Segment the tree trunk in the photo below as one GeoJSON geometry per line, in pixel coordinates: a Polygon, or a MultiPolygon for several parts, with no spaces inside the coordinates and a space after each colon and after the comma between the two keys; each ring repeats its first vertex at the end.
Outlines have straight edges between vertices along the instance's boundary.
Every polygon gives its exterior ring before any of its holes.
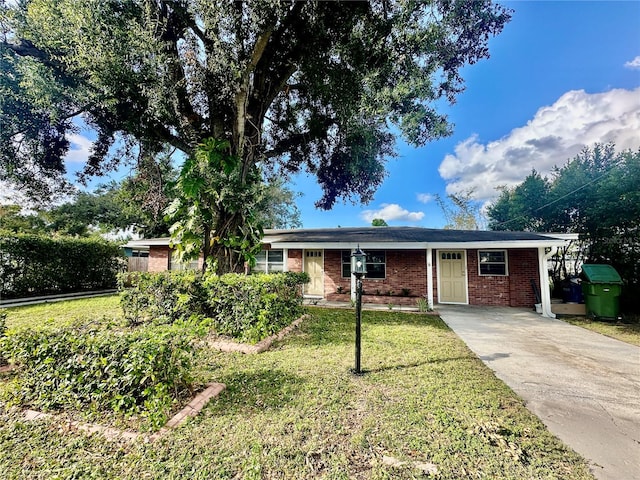
{"type": "Polygon", "coordinates": [[[215,272],[219,275],[227,273],[244,273],[245,259],[240,247],[237,243],[237,239],[242,239],[244,236],[242,232],[242,216],[235,212],[231,212],[225,208],[219,214],[215,225],[214,232],[215,237],[211,243],[210,256],[215,260],[215,272]]]}

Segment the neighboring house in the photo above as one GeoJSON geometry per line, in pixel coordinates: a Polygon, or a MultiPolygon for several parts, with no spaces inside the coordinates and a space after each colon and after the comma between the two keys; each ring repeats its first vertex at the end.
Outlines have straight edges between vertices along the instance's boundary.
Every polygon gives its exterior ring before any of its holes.
{"type": "Polygon", "coordinates": [[[148,266],[149,246],[140,246],[136,247],[128,246],[124,246],[124,252],[128,261],[128,271],[148,271],[148,266]]]}
{"type": "MultiPolygon", "coordinates": [[[[264,249],[258,257],[254,271],[303,271],[308,273],[311,279],[304,292],[306,297],[347,302],[355,296],[355,280],[350,271],[350,255],[359,246],[368,256],[366,277],[363,281],[364,302],[415,306],[418,297],[424,297],[431,308],[436,304],[457,304],[532,307],[537,303],[536,294],[540,295],[543,315],[552,317],[547,266],[547,259],[558,247],[566,245],[575,235],[520,232],[442,230],[410,227],[360,227],[352,228],[282,230],[267,230],[263,242],[264,249]]],[[[160,271],[185,267],[176,265],[167,238],[131,241],[125,247],[136,248],[149,247],[149,271],[160,271]]]]}

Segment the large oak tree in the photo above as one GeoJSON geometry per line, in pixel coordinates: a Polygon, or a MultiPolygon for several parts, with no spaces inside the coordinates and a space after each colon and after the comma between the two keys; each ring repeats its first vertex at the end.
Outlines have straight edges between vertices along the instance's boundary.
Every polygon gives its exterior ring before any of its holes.
{"type": "MultiPolygon", "coordinates": [[[[435,108],[439,100],[452,102],[463,89],[460,68],[488,56],[488,39],[501,31],[511,12],[487,1],[416,0],[374,0],[369,2],[156,0],[22,0],[0,4],[0,176],[30,187],[31,195],[47,196],[64,171],[63,157],[69,148],[68,134],[76,129],[78,117],[98,133],[85,173],[98,174],[125,158],[150,155],[170,145],[190,156],[208,137],[229,143],[229,155],[239,158],[240,179],[250,181],[261,178],[254,170],[287,175],[304,169],[316,176],[324,192],[316,206],[329,210],[338,199],[369,201],[385,176],[384,160],[394,154],[395,134],[416,147],[451,133],[447,118],[435,108]],[[115,155],[112,146],[122,146],[115,155]]],[[[214,227],[218,238],[235,235],[244,219],[231,209],[219,212],[214,227]]],[[[216,246],[222,256],[231,254],[216,246]]]]}

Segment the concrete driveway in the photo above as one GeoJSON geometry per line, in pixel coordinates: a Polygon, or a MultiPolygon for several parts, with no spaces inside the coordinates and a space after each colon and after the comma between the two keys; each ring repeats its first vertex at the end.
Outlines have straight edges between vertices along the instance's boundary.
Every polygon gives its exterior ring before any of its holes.
{"type": "Polygon", "coordinates": [[[440,316],[449,326],[495,374],[525,400],[528,409],[538,416],[553,433],[590,462],[594,474],[598,479],[625,480],[640,479],[640,348],[604,336],[557,320],[545,318],[531,311],[511,308],[438,305],[440,316]]]}

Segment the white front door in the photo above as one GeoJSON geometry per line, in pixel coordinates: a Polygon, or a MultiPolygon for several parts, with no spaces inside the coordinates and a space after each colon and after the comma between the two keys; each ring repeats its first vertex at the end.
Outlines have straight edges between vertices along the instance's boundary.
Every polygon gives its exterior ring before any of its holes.
{"type": "Polygon", "coordinates": [[[467,292],[466,258],[465,251],[438,251],[438,261],[439,283],[438,293],[440,303],[459,303],[464,304],[468,303],[467,292]]]}
{"type": "Polygon", "coordinates": [[[310,282],[305,287],[304,291],[306,295],[323,297],[324,295],[323,255],[323,250],[305,250],[304,263],[304,271],[310,276],[310,282]]]}

